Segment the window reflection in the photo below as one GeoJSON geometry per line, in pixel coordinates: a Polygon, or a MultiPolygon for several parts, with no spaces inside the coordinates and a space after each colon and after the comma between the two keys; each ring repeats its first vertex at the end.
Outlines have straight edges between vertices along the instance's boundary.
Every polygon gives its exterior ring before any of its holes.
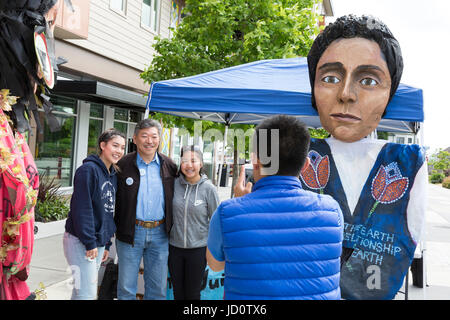
{"type": "Polygon", "coordinates": [[[44,112],[40,112],[40,120],[43,125],[43,133],[36,132],[37,137],[35,155],[35,162],[40,173],[45,173],[51,179],[55,178],[55,182],[60,183],[62,187],[72,185],[73,156],[76,118],[76,101],[72,99],[59,97],[52,97],[50,101],[54,104],[55,110],[54,114],[61,126],[61,130],[56,132],[51,132],[45,119],[44,112]]]}

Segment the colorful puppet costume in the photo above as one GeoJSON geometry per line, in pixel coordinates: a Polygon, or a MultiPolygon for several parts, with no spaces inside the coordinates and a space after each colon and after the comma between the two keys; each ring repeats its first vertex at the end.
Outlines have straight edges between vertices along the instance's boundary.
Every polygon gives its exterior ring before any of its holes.
{"type": "MultiPolygon", "coordinates": [[[[56,80],[57,64],[62,59],[55,59],[52,29],[57,15],[56,0],[0,0],[0,170],[0,233],[1,237],[0,250],[0,300],[21,300],[30,297],[30,292],[25,281],[28,276],[28,269],[33,249],[34,214],[39,182],[37,169],[28,146],[21,133],[31,129],[29,122],[33,113],[38,130],[43,131],[39,119],[38,106],[43,109],[50,131],[57,131],[60,126],[56,118],[52,113],[52,108],[45,85],[49,85],[47,77],[56,80]],[[35,49],[35,42],[38,37],[45,45],[44,52],[35,49]],[[37,57],[46,57],[48,63],[43,68],[43,63],[37,57]],[[50,16],[53,11],[53,15],[48,22],[46,16],[50,16]]],[[[67,6],[73,9],[69,0],[65,0],[67,6]]]]}
{"type": "Polygon", "coordinates": [[[19,132],[13,133],[8,122],[8,118],[0,108],[0,168],[1,172],[0,179],[0,224],[1,228],[0,267],[0,291],[1,299],[12,300],[24,300],[31,294],[25,281],[28,272],[26,268],[30,263],[33,250],[34,228],[34,207],[36,203],[39,181],[37,170],[28,146],[19,132]]]}
{"type": "Polygon", "coordinates": [[[344,232],[343,251],[340,285],[342,297],[346,299],[393,299],[400,288],[407,271],[412,261],[424,222],[423,205],[416,200],[415,194],[424,193],[427,185],[425,155],[423,149],[417,145],[407,145],[390,143],[380,140],[364,139],[351,143],[345,143],[333,138],[324,140],[312,139],[309,156],[312,164],[301,172],[301,180],[305,188],[331,195],[340,204],[344,217],[344,232]],[[325,181],[329,177],[325,186],[317,181],[325,181]],[[323,161],[322,169],[317,170],[323,161]]]}

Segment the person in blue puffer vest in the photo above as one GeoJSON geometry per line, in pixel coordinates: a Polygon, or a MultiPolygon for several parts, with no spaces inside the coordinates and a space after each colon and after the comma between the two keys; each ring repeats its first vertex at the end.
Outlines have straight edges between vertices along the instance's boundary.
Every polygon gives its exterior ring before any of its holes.
{"type": "Polygon", "coordinates": [[[207,248],[207,263],[214,272],[225,268],[224,293],[226,300],[321,299],[340,299],[340,259],[342,248],[344,220],[339,204],[330,196],[318,194],[302,189],[299,177],[301,169],[309,164],[308,154],[310,135],[304,123],[294,117],[282,115],[278,115],[265,120],[257,126],[253,138],[253,166],[254,186],[249,182],[245,185],[243,167],[234,191],[236,197],[222,202],[211,218],[207,248]],[[267,150],[272,150],[267,158],[267,150]]]}

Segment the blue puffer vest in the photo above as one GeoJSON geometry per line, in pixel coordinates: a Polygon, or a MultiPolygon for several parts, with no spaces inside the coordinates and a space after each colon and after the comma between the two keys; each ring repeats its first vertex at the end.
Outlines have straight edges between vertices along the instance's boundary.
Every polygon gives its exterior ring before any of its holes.
{"type": "Polygon", "coordinates": [[[340,299],[339,279],[340,275],[340,259],[343,236],[343,218],[337,202],[327,195],[320,195],[302,189],[298,178],[290,176],[271,176],[260,179],[254,186],[252,193],[240,198],[236,198],[223,202],[217,210],[220,215],[223,234],[224,251],[226,260],[224,289],[226,299],[234,300],[239,299],[257,300],[264,299],[340,299]]]}

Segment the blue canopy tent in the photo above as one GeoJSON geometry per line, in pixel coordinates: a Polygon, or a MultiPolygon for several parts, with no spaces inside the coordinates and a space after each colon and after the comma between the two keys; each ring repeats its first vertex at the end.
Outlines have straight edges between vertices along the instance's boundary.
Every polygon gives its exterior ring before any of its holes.
{"type": "MultiPolygon", "coordinates": [[[[145,112],[154,111],[191,118],[225,123],[227,125],[238,123],[245,123],[256,124],[269,116],[276,114],[286,114],[298,117],[310,127],[315,128],[322,127],[316,110],[311,106],[311,91],[306,58],[281,59],[263,60],[183,78],[154,82],[151,86],[145,112]]],[[[381,131],[418,133],[419,125],[424,119],[422,90],[401,83],[396,93],[387,108],[385,116],[380,123],[377,129],[381,131]]]]}

